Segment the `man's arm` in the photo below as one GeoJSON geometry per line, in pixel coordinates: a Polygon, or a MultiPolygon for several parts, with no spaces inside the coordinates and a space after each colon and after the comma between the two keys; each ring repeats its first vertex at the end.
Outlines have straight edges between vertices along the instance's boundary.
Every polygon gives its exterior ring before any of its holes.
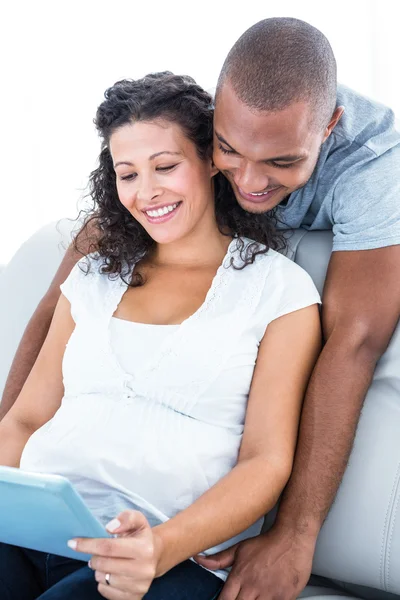
{"type": "Polygon", "coordinates": [[[25,444],[33,433],[52,418],[60,406],[64,392],[62,372],[62,362],[66,345],[75,327],[75,324],[71,315],[71,307],[69,301],[62,295],[57,304],[49,332],[30,373],[17,400],[12,408],[0,423],[0,465],[15,467],[19,467],[21,457],[25,444]]]}
{"type": "Polygon", "coordinates": [[[19,345],[10,370],[5,386],[0,406],[0,421],[12,407],[22,389],[27,378],[38,356],[48,332],[58,300],[60,296],[60,285],[65,281],[76,262],[81,258],[81,254],[77,253],[71,245],[67,250],[62,262],[54,277],[48,290],[36,309],[27,326],[19,345]]]}
{"type": "Polygon", "coordinates": [[[326,342],[311,379],[304,406],[294,469],[280,507],[278,522],[284,527],[317,535],[331,506],[344,473],[352,447],[363,402],[371,382],[376,364],[386,349],[400,317],[400,245],[391,247],[362,251],[334,252],[329,265],[323,301],[323,329],[326,342]]]}
{"type": "Polygon", "coordinates": [[[363,402],[372,378],[377,361],[386,349],[400,316],[400,245],[375,250],[334,252],[329,265],[323,300],[323,328],[326,342],[313,373],[305,398],[293,471],[281,503],[276,523],[270,532],[240,545],[233,551],[224,553],[215,559],[201,560],[201,564],[211,567],[225,566],[235,561],[231,574],[221,596],[220,600],[237,600],[230,592],[229,580],[239,581],[244,598],[265,600],[278,596],[284,600],[294,600],[306,584],[310,575],[316,539],[339,486],[350,454],[363,402]]]}

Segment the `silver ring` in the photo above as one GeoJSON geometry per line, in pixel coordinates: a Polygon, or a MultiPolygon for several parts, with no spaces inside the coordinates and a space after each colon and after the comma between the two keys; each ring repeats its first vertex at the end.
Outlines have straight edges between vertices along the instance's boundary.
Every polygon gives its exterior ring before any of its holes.
{"type": "Polygon", "coordinates": [[[112,585],[110,583],[110,574],[108,573],[106,573],[105,577],[105,581],[108,586],[112,585]]]}

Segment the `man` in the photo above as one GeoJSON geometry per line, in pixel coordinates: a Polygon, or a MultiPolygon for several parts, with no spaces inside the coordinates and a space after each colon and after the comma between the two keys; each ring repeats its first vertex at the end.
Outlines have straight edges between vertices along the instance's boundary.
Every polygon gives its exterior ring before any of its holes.
{"type": "MultiPolygon", "coordinates": [[[[232,183],[238,201],[248,212],[263,212],[274,209],[282,226],[321,229],[333,228],[334,242],[323,298],[323,324],[326,343],[314,371],[305,400],[293,473],[281,502],[275,525],[269,532],[211,558],[198,558],[199,563],[212,569],[234,565],[219,600],[294,600],[305,586],[309,578],[317,536],[339,486],[351,449],[362,405],[378,359],[386,349],[400,314],[400,135],[394,131],[392,112],[342,87],[336,88],[336,64],[329,43],[319,31],[302,21],[285,19],[266,19],[246,31],[229,53],[219,79],[215,102],[215,163],[232,183]]],[[[62,283],[79,257],[69,249],[49,289],[29,323],[13,363],[3,396],[0,418],[12,406],[32,366],[46,335],[62,283]]]]}
{"type": "Polygon", "coordinates": [[[362,405],[377,361],[387,347],[400,314],[400,135],[394,131],[392,112],[336,84],[336,63],[329,43],[320,32],[306,23],[293,19],[267,19],[256,24],[243,34],[229,53],[218,81],[215,103],[215,163],[231,182],[239,204],[248,212],[264,212],[276,207],[278,220],[286,226],[313,229],[333,228],[334,242],[323,297],[323,324],[325,344],[311,379],[305,400],[293,473],[283,496],[275,525],[269,532],[209,559],[199,558],[199,563],[210,568],[234,566],[219,600],[293,600],[305,586],[309,577],[317,536],[338,489],[351,449],[362,405]]]}

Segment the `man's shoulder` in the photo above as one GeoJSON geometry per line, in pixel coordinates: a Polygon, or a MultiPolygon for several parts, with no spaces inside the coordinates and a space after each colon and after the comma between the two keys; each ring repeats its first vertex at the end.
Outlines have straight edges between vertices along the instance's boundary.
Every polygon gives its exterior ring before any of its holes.
{"type": "Polygon", "coordinates": [[[397,184],[395,164],[400,160],[400,132],[396,130],[393,111],[389,108],[364,96],[345,86],[338,85],[337,106],[343,106],[345,110],[343,115],[330,136],[324,143],[313,175],[305,187],[305,193],[312,193],[314,197],[323,194],[321,198],[321,205],[324,197],[327,201],[332,202],[332,194],[338,183],[354,185],[354,178],[369,178],[368,185],[379,189],[382,185],[380,173],[383,179],[387,177],[388,170],[394,172],[390,183],[397,184]]]}
{"type": "Polygon", "coordinates": [[[347,146],[349,150],[356,151],[361,148],[378,156],[397,146],[400,152],[400,132],[396,130],[394,113],[390,108],[359,93],[346,86],[339,84],[337,94],[337,106],[343,106],[345,110],[342,117],[332,133],[333,147],[347,146]]]}

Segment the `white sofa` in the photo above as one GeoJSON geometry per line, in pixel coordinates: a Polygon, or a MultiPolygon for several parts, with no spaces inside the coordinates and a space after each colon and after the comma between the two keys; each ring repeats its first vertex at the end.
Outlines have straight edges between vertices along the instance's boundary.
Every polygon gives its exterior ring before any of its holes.
{"type": "MultiPolygon", "coordinates": [[[[333,600],[345,597],[384,600],[400,598],[400,489],[400,328],[398,327],[389,348],[378,364],[363,410],[351,459],[337,497],[319,537],[313,569],[314,573],[323,578],[315,579],[300,597],[333,600]],[[326,582],[325,577],[344,582],[338,589],[326,582]]],[[[48,287],[69,242],[73,222],[64,220],[41,229],[24,244],[0,274],[0,397],[16,349],[29,318],[48,287]]],[[[331,251],[332,234],[328,232],[308,232],[300,230],[293,233],[289,241],[291,257],[311,274],[321,292],[331,251]]],[[[267,516],[267,527],[272,518],[267,516]]]]}

